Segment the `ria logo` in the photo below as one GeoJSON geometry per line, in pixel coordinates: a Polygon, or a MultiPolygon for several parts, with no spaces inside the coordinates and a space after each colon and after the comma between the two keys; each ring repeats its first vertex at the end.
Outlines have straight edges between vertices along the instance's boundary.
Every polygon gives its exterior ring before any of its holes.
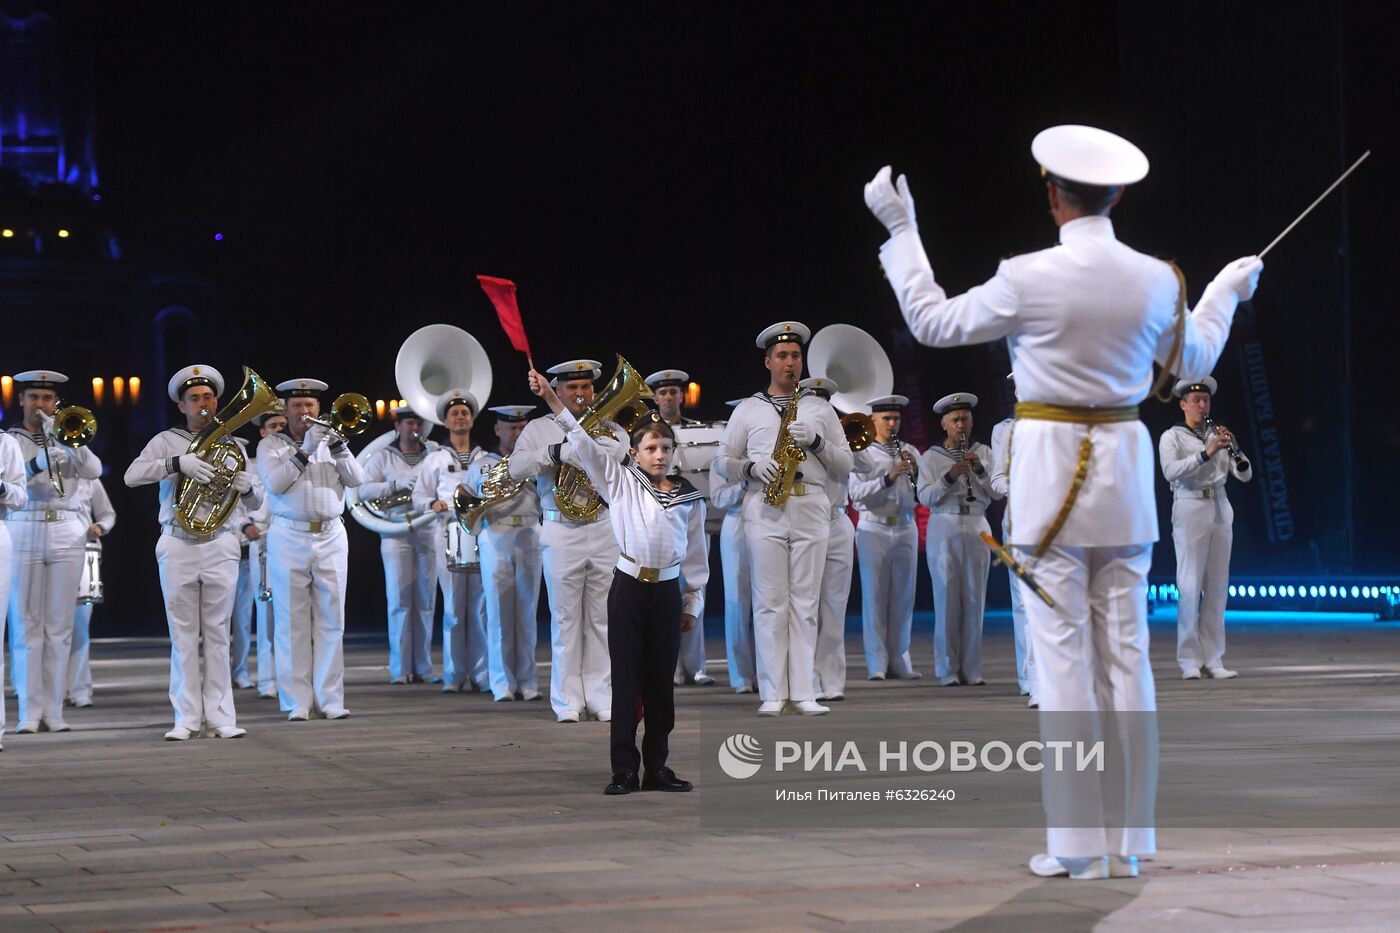
{"type": "Polygon", "coordinates": [[[719,747],[717,755],[721,770],[728,776],[737,780],[743,780],[752,777],[760,770],[763,758],[762,747],[758,740],[748,734],[738,733],[732,735],[719,747]]]}

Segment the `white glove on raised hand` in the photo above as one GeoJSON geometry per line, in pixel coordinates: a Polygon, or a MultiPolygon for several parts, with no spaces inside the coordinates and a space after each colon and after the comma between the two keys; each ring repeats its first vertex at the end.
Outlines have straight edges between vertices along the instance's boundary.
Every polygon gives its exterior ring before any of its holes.
{"type": "Polygon", "coordinates": [[[40,411],[39,414],[42,426],[42,433],[50,437],[54,437],[54,429],[55,419],[53,415],[40,411]]]}
{"type": "Polygon", "coordinates": [[[232,486],[240,495],[248,492],[252,489],[253,481],[250,473],[246,471],[240,471],[234,474],[232,481],[232,486]]]}
{"type": "Polygon", "coordinates": [[[751,462],[750,469],[746,471],[752,479],[759,481],[765,484],[770,483],[777,479],[781,472],[780,468],[771,456],[761,456],[751,462]]]}
{"type": "Polygon", "coordinates": [[[177,457],[177,465],[181,473],[200,484],[208,484],[215,476],[214,468],[194,454],[188,453],[177,457]]]}
{"type": "Polygon", "coordinates": [[[567,439],[561,443],[560,452],[560,459],[561,463],[581,468],[581,464],[576,454],[574,445],[567,439]]]}
{"type": "Polygon", "coordinates": [[[865,203],[872,213],[886,228],[891,238],[907,230],[917,230],[915,206],[905,175],[901,174],[895,183],[891,183],[892,168],[887,165],[879,170],[875,176],[864,188],[865,203]]]}
{"type": "Polygon", "coordinates": [[[1227,264],[1218,274],[1212,284],[1218,284],[1233,290],[1240,302],[1249,301],[1254,295],[1264,264],[1262,260],[1254,256],[1247,256],[1227,264]]]}
{"type": "Polygon", "coordinates": [[[788,432],[795,443],[802,447],[810,447],[816,436],[816,432],[809,426],[800,422],[794,422],[789,425],[788,432]]]}
{"type": "Polygon", "coordinates": [[[312,455],[321,444],[326,440],[330,433],[329,429],[322,425],[316,424],[310,424],[301,445],[301,451],[308,456],[312,455]]]}

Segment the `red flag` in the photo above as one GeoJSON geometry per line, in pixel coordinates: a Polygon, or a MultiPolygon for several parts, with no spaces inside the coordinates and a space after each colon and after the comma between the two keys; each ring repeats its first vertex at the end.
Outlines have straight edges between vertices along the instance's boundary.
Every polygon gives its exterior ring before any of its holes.
{"type": "Polygon", "coordinates": [[[481,286],[496,309],[501,326],[509,338],[514,349],[530,356],[530,350],[516,296],[516,284],[508,279],[485,275],[477,275],[481,286]]]}

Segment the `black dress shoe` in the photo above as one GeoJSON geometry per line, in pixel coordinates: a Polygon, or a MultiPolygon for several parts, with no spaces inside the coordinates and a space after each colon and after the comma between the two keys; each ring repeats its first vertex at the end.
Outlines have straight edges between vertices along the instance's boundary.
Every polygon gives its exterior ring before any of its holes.
{"type": "Polygon", "coordinates": [[[609,795],[622,795],[637,791],[639,788],[638,777],[636,773],[614,773],[611,782],[605,787],[604,794],[609,795]]]}
{"type": "Polygon", "coordinates": [[[687,792],[693,790],[693,783],[679,779],[669,767],[662,767],[653,772],[647,772],[641,783],[642,790],[652,790],[674,792],[687,792]]]}

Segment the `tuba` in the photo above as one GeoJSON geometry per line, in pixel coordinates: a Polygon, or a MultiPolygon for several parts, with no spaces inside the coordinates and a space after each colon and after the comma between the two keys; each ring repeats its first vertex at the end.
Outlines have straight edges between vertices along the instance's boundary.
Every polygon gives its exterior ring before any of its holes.
{"type": "Polygon", "coordinates": [[[239,495],[233,484],[234,475],[246,468],[246,458],[233,438],[233,432],[264,412],[282,410],[283,405],[271,388],[257,373],[245,366],[243,386],[224,408],[225,417],[216,416],[194,439],[187,452],[196,455],[216,471],[209,484],[200,484],[182,475],[176,484],[174,513],[178,522],[192,534],[206,536],[212,534],[222,526],[235,506],[239,495]]]}
{"type": "MultiPolygon", "coordinates": [[[[72,405],[56,411],[53,416],[53,441],[71,448],[86,446],[95,436],[97,429],[96,419],[90,410],[82,406],[72,405]]],[[[48,481],[58,496],[62,497],[66,495],[61,469],[55,463],[48,433],[44,433],[44,445],[46,454],[48,481]]]]}
{"type": "MultiPolygon", "coordinates": [[[[611,432],[604,423],[612,419],[629,432],[647,408],[639,400],[653,397],[653,392],[640,375],[622,356],[618,355],[618,362],[614,373],[592,404],[577,420],[583,429],[593,437],[608,436],[611,432]]],[[[604,503],[583,470],[570,464],[562,464],[558,467],[552,490],[559,511],[573,521],[589,521],[595,517],[604,503]]]]}

